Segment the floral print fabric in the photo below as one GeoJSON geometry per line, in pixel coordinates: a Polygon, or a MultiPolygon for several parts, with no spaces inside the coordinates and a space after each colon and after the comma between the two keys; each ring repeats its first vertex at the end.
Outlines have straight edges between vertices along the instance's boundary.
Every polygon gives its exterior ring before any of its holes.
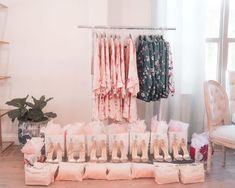
{"type": "Polygon", "coordinates": [[[102,120],[111,119],[115,121],[125,121],[132,122],[137,120],[137,114],[136,97],[139,90],[139,83],[137,70],[136,55],[136,49],[134,41],[130,37],[123,41],[121,39],[119,36],[111,37],[102,36],[98,36],[95,40],[94,49],[94,53],[93,62],[94,66],[93,85],[93,120],[102,120]]]}
{"type": "Polygon", "coordinates": [[[155,101],[159,100],[161,98],[167,98],[169,94],[173,95],[175,91],[173,79],[173,64],[172,60],[170,47],[169,42],[165,41],[162,36],[155,36],[151,35],[149,36],[139,36],[138,40],[137,59],[137,64],[139,83],[139,91],[137,95],[137,98],[146,102],[155,101]]]}

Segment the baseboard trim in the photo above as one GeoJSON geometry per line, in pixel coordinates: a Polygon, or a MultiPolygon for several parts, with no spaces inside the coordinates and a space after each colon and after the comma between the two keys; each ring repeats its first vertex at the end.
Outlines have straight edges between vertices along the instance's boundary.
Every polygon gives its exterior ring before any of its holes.
{"type": "Polygon", "coordinates": [[[4,133],[2,136],[2,140],[5,141],[14,141],[14,145],[19,145],[18,138],[19,137],[15,134],[10,134],[4,133]]]}

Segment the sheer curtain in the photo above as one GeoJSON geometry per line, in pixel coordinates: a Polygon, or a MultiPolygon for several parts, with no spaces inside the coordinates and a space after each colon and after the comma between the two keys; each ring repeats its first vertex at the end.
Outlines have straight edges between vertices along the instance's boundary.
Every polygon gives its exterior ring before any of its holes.
{"type": "Polygon", "coordinates": [[[205,39],[206,5],[206,0],[153,0],[153,6],[152,14],[153,26],[163,27],[161,26],[172,27],[176,27],[176,31],[167,31],[164,35],[171,45],[173,56],[176,92],[175,96],[157,103],[148,105],[148,109],[154,114],[161,114],[161,118],[166,120],[175,119],[190,123],[189,134],[189,138],[195,132],[201,133],[200,132],[204,131],[204,112],[203,89],[203,83],[205,80],[205,39]]]}

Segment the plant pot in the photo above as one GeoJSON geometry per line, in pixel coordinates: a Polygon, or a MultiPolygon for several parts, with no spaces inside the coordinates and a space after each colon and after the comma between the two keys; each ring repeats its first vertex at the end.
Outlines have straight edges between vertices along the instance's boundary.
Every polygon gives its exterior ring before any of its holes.
{"type": "Polygon", "coordinates": [[[48,118],[48,120],[40,122],[34,122],[26,121],[28,122],[19,121],[18,128],[18,137],[19,143],[24,145],[27,141],[27,139],[31,139],[33,137],[37,137],[41,136],[40,134],[40,130],[41,128],[46,126],[49,120],[48,118]]]}

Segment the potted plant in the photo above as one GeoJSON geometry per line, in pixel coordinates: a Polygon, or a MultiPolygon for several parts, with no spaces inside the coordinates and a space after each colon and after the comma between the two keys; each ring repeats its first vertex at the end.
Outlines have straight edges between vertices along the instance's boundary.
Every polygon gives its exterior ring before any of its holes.
{"type": "Polygon", "coordinates": [[[13,123],[16,119],[19,121],[18,128],[18,135],[19,141],[22,145],[26,143],[26,139],[30,139],[30,138],[35,136],[39,136],[40,132],[40,128],[47,125],[48,121],[52,118],[54,118],[57,116],[56,113],[50,112],[43,112],[43,110],[46,106],[49,101],[53,99],[54,98],[50,98],[46,99],[45,96],[42,96],[38,99],[32,96],[32,103],[27,100],[29,96],[28,94],[25,98],[16,98],[6,102],[7,105],[15,107],[16,108],[9,111],[2,115],[2,116],[7,114],[8,116],[12,121],[13,123]]]}

